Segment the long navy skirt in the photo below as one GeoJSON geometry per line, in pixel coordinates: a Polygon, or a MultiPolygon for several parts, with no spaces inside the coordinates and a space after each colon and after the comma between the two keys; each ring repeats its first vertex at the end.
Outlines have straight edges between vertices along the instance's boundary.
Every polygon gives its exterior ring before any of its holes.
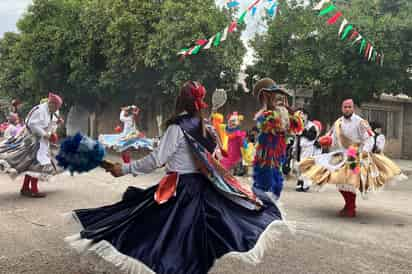
{"type": "Polygon", "coordinates": [[[154,201],[154,195],[157,186],[143,190],[133,187],[129,187],[124,194],[122,201],[115,204],[93,209],[80,209],[73,212],[84,229],[80,233],[80,240],[88,239],[91,245],[98,245],[104,243],[103,247],[95,251],[124,270],[136,269],[125,265],[141,262],[158,274],[200,274],[207,273],[216,259],[231,251],[246,252],[254,247],[262,233],[271,225],[282,220],[281,212],[273,202],[262,192],[256,193],[265,205],[260,211],[255,211],[244,208],[227,199],[216,190],[205,176],[198,174],[180,175],[176,196],[165,203],[160,205],[154,201]]]}

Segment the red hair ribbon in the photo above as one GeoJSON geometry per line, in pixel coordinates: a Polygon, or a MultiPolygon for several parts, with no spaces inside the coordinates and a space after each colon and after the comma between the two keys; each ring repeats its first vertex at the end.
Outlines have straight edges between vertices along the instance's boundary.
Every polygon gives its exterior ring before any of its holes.
{"type": "Polygon", "coordinates": [[[195,102],[194,102],[196,110],[200,111],[199,110],[207,108],[208,106],[204,101],[204,99],[206,95],[206,91],[203,85],[200,84],[196,82],[193,82],[193,86],[191,89],[191,93],[194,98],[195,98],[195,102]]]}

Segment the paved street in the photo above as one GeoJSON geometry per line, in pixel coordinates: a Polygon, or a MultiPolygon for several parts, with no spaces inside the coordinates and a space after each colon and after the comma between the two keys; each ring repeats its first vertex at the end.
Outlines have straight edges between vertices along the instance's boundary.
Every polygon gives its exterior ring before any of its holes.
{"type": "MultiPolygon", "coordinates": [[[[358,219],[344,219],[336,217],[336,212],[342,207],[343,203],[339,193],[332,189],[321,193],[298,193],[294,191],[294,181],[288,182],[282,198],[283,205],[292,232],[284,229],[278,240],[272,243],[261,264],[253,266],[232,258],[221,258],[210,273],[234,274],[249,273],[412,273],[412,201],[412,180],[396,185],[389,187],[383,192],[364,200],[358,199],[358,219]]],[[[70,274],[115,273],[109,266],[94,266],[86,259],[79,256],[67,247],[62,238],[74,232],[63,223],[62,214],[76,208],[94,207],[117,201],[126,187],[132,185],[148,186],[161,176],[161,172],[136,178],[129,176],[115,180],[100,169],[91,173],[72,177],[66,174],[61,175],[50,182],[41,185],[41,189],[48,193],[47,199],[29,199],[19,195],[20,180],[12,181],[7,177],[0,175],[0,273],[8,273],[44,274],[49,273],[70,274]]],[[[412,171],[412,162],[403,161],[402,167],[412,171]]]]}

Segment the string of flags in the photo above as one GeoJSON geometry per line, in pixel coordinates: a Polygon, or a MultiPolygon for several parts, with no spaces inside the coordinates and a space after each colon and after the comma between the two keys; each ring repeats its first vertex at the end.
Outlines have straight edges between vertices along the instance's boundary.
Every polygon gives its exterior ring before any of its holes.
{"type": "Polygon", "coordinates": [[[324,16],[328,15],[329,17],[327,21],[327,25],[334,25],[342,18],[342,21],[339,28],[338,35],[342,41],[348,40],[351,41],[351,46],[359,46],[359,54],[366,60],[383,66],[384,60],[384,54],[376,49],[373,45],[373,43],[368,40],[358,31],[356,27],[352,24],[344,17],[342,12],[332,3],[331,4],[332,0],[321,0],[312,10],[319,10],[319,16],[324,16]],[[329,3],[329,5],[323,8],[324,5],[329,3]]]}
{"type": "MultiPolygon", "coordinates": [[[[201,50],[207,50],[213,47],[218,47],[222,42],[227,41],[228,35],[236,31],[238,26],[244,24],[246,15],[250,12],[252,16],[255,16],[257,9],[258,5],[265,1],[258,0],[254,0],[247,8],[247,9],[242,12],[240,16],[237,20],[231,22],[226,28],[210,37],[209,39],[200,39],[196,40],[195,44],[189,48],[184,48],[180,50],[176,55],[184,57],[186,56],[198,54],[201,50]]],[[[266,11],[268,16],[272,17],[276,16],[279,8],[278,3],[274,0],[266,0],[270,5],[266,11]]],[[[239,6],[240,2],[236,1],[229,0],[225,5],[229,8],[233,8],[239,6]]]]}

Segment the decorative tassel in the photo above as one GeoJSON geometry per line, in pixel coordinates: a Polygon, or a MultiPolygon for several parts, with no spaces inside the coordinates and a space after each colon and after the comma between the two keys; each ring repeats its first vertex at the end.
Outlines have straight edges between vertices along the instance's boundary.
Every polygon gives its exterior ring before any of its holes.
{"type": "Polygon", "coordinates": [[[342,41],[345,40],[348,35],[353,28],[353,25],[348,25],[345,29],[345,31],[344,31],[341,39],[342,41]]]}
{"type": "Polygon", "coordinates": [[[338,11],[336,14],[329,19],[328,19],[327,23],[330,25],[332,25],[336,23],[338,19],[342,16],[342,12],[338,11]]]}
{"type": "Polygon", "coordinates": [[[319,16],[322,16],[327,14],[335,10],[336,8],[336,6],[332,4],[333,5],[331,5],[324,9],[320,11],[319,16]]]}

